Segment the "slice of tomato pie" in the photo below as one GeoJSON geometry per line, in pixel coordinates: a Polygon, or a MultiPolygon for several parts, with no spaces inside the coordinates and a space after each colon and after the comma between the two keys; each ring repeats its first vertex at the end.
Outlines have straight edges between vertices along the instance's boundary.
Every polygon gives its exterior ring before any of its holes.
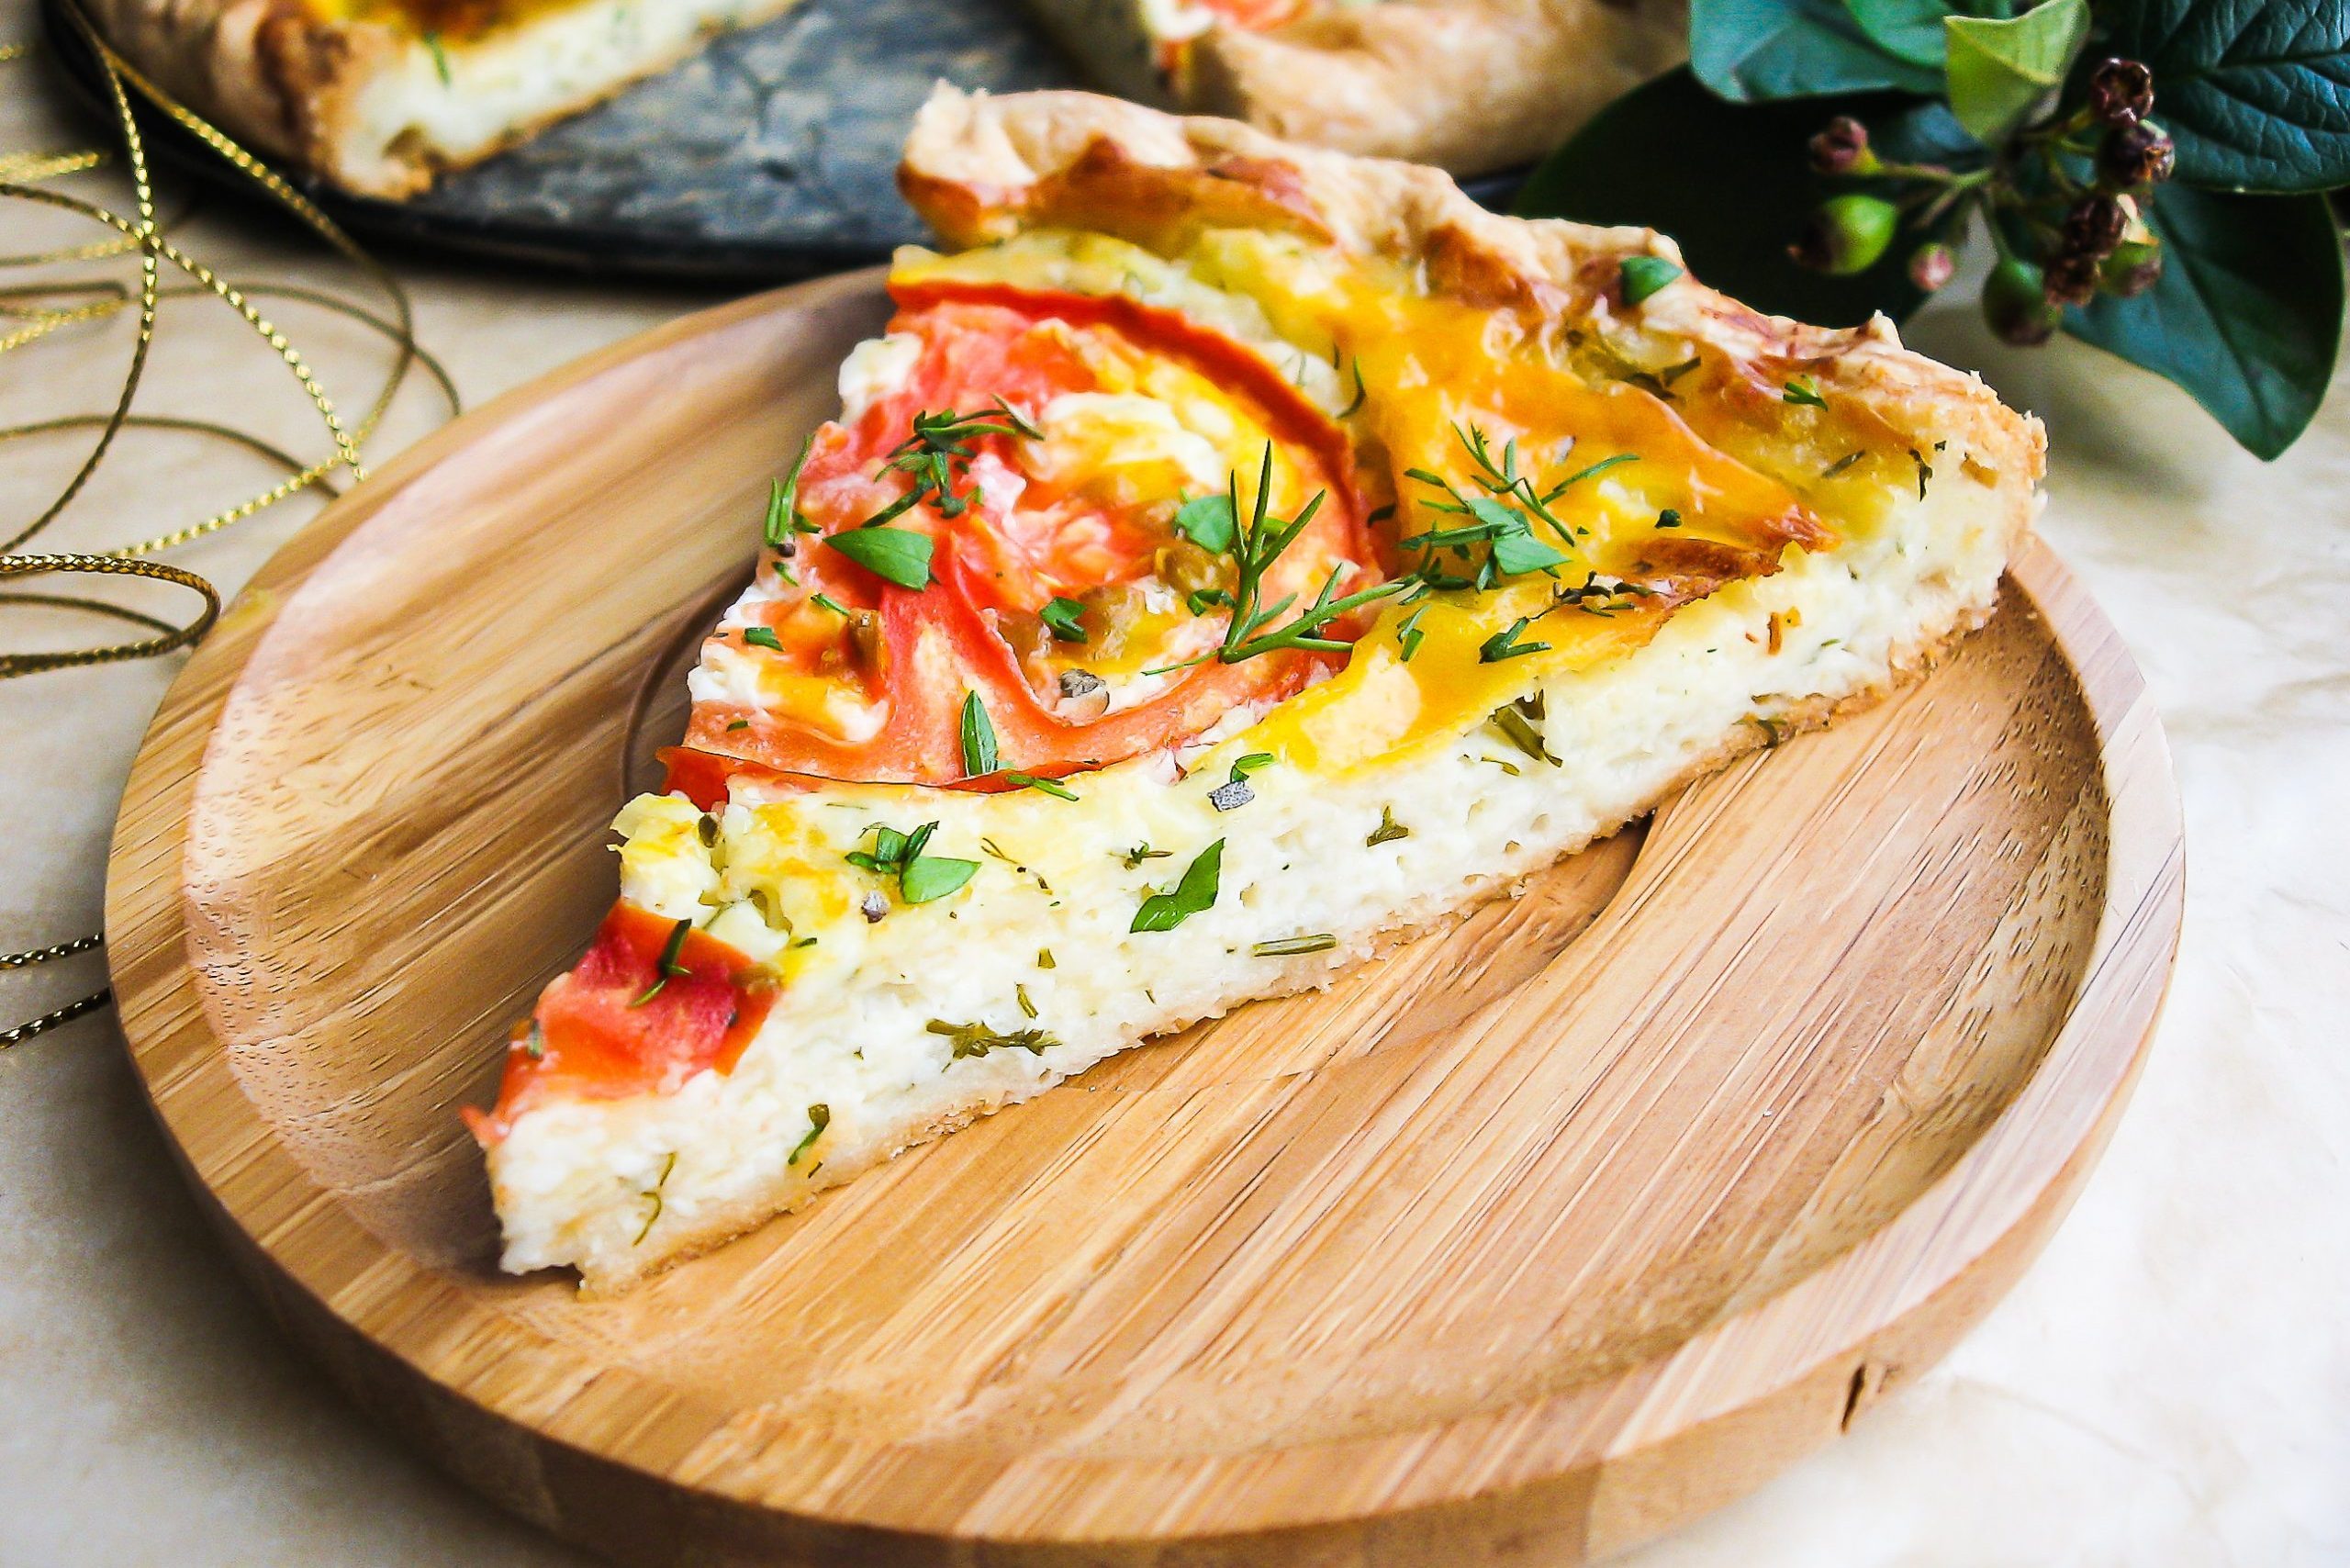
{"type": "Polygon", "coordinates": [[[767,20],[788,10],[795,0],[86,0],[108,41],[141,72],[263,155],[288,161],[350,191],[391,198],[414,195],[442,170],[465,166],[690,55],[714,32],[767,20]]]}
{"type": "Polygon", "coordinates": [[[1755,314],[1690,279],[1658,235],[1493,217],[1432,171],[1292,148],[1228,122],[1183,119],[1082,94],[973,99],[942,88],[913,129],[901,183],[948,249],[901,252],[889,280],[897,317],[842,368],[842,415],[779,461],[757,577],[704,645],[666,789],[621,811],[621,899],[577,968],[554,981],[513,1042],[497,1106],[478,1118],[511,1270],[568,1265],[603,1290],[744,1231],[867,1168],[1163,1032],[1333,975],[1617,828],[1725,760],[1881,694],[1992,611],[2005,559],[2037,509],[2042,433],[1971,378],[1901,350],[1888,326],[1828,332],[1755,314]]]}

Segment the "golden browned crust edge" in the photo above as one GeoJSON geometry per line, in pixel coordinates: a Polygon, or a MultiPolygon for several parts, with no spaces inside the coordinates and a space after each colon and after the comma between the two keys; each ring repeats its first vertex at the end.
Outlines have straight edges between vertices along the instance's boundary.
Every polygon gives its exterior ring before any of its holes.
{"type": "Polygon", "coordinates": [[[1619,95],[1680,63],[1686,54],[1686,8],[1681,0],[1391,0],[1375,6],[1320,6],[1297,22],[1263,33],[1220,24],[1192,42],[1174,92],[1184,109],[1237,118],[1276,136],[1353,154],[1404,159],[1468,176],[1529,162],[1552,149],[1619,95]]]}
{"type": "MultiPolygon", "coordinates": [[[[509,128],[493,140],[462,156],[398,142],[363,161],[352,156],[360,97],[369,83],[405,58],[414,41],[399,30],[377,22],[321,20],[300,0],[84,0],[95,22],[115,50],[162,89],[257,153],[285,162],[355,194],[397,200],[420,194],[443,172],[471,166],[687,59],[708,42],[706,35],[636,62],[625,76],[509,128]]],[[[732,26],[755,26],[790,8],[798,0],[761,0],[732,26]]]]}
{"type": "MultiPolygon", "coordinates": [[[[1231,120],[1171,115],[1102,95],[1058,91],[989,97],[940,85],[917,117],[899,174],[901,191],[954,248],[1002,240],[1030,227],[1096,228],[1165,249],[1203,226],[1251,224],[1307,233],[1352,253],[1388,260],[1424,276],[1431,293],[1517,312],[1532,325],[1567,320],[1601,329],[1633,315],[1620,301],[1620,262],[1640,252],[1683,262],[1673,241],[1646,230],[1506,217],[1483,209],[1438,169],[1294,145],[1231,120]]],[[[1914,442],[1949,442],[1955,453],[2028,491],[2044,476],[2044,435],[2038,421],[2007,409],[1979,378],[1906,351],[1884,317],[1854,330],[1825,330],[1760,313],[1692,278],[1660,292],[1636,308],[1640,326],[1707,344],[1771,383],[1798,373],[1860,400],[1914,442]]]]}

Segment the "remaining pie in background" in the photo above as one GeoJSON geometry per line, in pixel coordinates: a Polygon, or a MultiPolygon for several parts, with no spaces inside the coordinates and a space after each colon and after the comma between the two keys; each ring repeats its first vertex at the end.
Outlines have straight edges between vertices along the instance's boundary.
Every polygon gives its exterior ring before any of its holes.
{"type": "Polygon", "coordinates": [[[715,32],[761,22],[788,11],[794,0],[84,0],[108,41],[141,73],[263,156],[287,161],[351,192],[398,198],[424,189],[441,171],[466,166],[693,53],[715,32]]]}
{"type": "Polygon", "coordinates": [[[897,317],[842,367],[842,414],[778,462],[757,577],[703,646],[667,787],[621,812],[621,899],[576,969],[553,981],[513,1041],[498,1104],[478,1117],[510,1270],[568,1266],[602,1290],[731,1238],[882,1160],[1189,1022],[1307,986],[1543,868],[1734,756],[1884,692],[1992,612],[2005,560],[2037,510],[2042,435],[1973,378],[1902,350],[1888,324],[1830,332],[1762,316],[1683,275],[1672,243],[1649,232],[1494,217],[1435,171],[1288,146],[1225,120],[1181,119],[1088,94],[972,98],[942,88],[914,126],[901,182],[946,248],[901,252],[889,280],[897,317]]]}
{"type": "Polygon", "coordinates": [[[1685,59],[1688,21],[1684,0],[1024,0],[1030,10],[1102,86],[1158,107],[1237,118],[1273,135],[1347,152],[1428,163],[1464,177],[1525,164],[1548,152],[1613,99],[1685,59]]]}

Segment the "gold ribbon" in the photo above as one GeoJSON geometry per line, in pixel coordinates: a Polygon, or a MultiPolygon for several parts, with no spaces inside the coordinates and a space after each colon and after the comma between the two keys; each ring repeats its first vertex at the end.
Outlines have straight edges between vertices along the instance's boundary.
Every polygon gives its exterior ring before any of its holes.
{"type": "MultiPolygon", "coordinates": [[[[32,254],[0,256],[0,268],[39,269],[137,255],[140,269],[135,289],[116,279],[74,277],[0,286],[0,356],[23,350],[68,329],[129,313],[136,319],[134,342],[118,396],[104,412],[75,412],[0,429],[0,445],[84,431],[95,432],[81,463],[47,506],[19,526],[0,521],[0,580],[62,576],[131,577],[166,583],[196,593],[202,603],[195,615],[175,622],[104,599],[75,594],[0,589],[0,608],[30,607],[93,615],[139,626],[152,635],[58,651],[0,652],[0,680],[60,669],[155,657],[195,645],[215,624],[222,603],[216,587],[194,571],[146,558],[217,532],[308,489],[338,495],[329,477],[341,469],[355,483],[366,476],[361,450],[418,365],[436,383],[453,415],[459,408],[457,391],[444,368],[415,342],[410,302],[399,283],[301,193],[207,120],[177,103],[113,50],[75,0],[58,0],[60,9],[88,47],[102,80],[133,202],[127,214],[49,187],[54,180],[111,165],[118,155],[95,149],[0,152],[0,198],[63,209],[113,232],[95,241],[32,254]],[[133,94],[207,147],[357,268],[389,303],[388,317],[320,291],[289,285],[231,284],[173,242],[159,221],[133,94]],[[133,412],[164,301],[209,295],[237,312],[303,388],[326,430],[331,452],[308,461],[227,424],[133,412]],[[28,554],[23,548],[68,510],[126,430],[195,433],[258,454],[286,471],[277,484],[237,505],[171,532],[101,552],[28,554]],[[394,364],[357,425],[348,427],[304,356],[255,301],[291,299],[343,314],[384,336],[395,350],[394,364]],[[191,281],[165,286],[165,265],[191,281]]],[[[3,1049],[106,1004],[104,990],[0,1032],[3,1049]]],[[[103,935],[95,934],[0,957],[0,972],[33,967],[99,946],[103,935]]],[[[31,46],[0,44],[0,64],[20,61],[31,46]]]]}

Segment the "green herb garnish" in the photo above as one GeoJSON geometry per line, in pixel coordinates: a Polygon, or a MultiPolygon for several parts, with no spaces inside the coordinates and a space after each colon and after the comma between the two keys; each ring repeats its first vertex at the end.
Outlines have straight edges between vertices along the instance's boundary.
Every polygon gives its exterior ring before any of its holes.
{"type": "Polygon", "coordinates": [[[1127,870],[1136,868],[1148,859],[1171,857],[1171,852],[1157,849],[1145,843],[1122,852],[1116,852],[1127,870]]]}
{"type": "Polygon", "coordinates": [[[1211,498],[1220,510],[1213,511],[1203,502],[1188,503],[1178,514],[1177,525],[1205,548],[1202,533],[1185,526],[1184,513],[1192,512],[1193,525],[1210,538],[1221,535],[1220,519],[1236,519],[1225,549],[1237,568],[1237,588],[1223,642],[1214,651],[1146,673],[1161,674],[1214,658],[1229,664],[1279,650],[1345,651],[1348,643],[1320,634],[1330,623],[1363,605],[1411,588],[1410,579],[1396,579],[1340,598],[1337,588],[1346,567],[1335,565],[1311,606],[1285,625],[1272,625],[1297,599],[1293,593],[1267,607],[1262,602],[1264,577],[1278,558],[1311,522],[1326,496],[1318,491],[1292,520],[1270,517],[1273,447],[1267,442],[1252,513],[1245,528],[1238,524],[1237,474],[1232,475],[1226,497],[1211,498]]]}
{"type": "Polygon", "coordinates": [[[879,823],[873,825],[877,844],[872,851],[854,850],[844,857],[849,863],[878,875],[897,877],[902,901],[909,905],[929,902],[955,891],[968,882],[979,868],[977,861],[925,855],[924,848],[939,824],[933,821],[906,834],[879,823]]]}
{"type": "Polygon", "coordinates": [[[976,778],[995,772],[998,767],[998,742],[996,733],[979,694],[968,691],[960,714],[959,734],[961,757],[967,777],[976,778]]]}
{"type": "Polygon", "coordinates": [[[452,71],[442,36],[438,30],[428,30],[422,35],[421,41],[430,55],[439,82],[445,87],[453,85],[452,71]]]}
{"type": "Polygon", "coordinates": [[[1809,377],[1795,377],[1785,384],[1783,389],[1783,399],[1786,404],[1813,407],[1825,410],[1829,406],[1809,377]]]}
{"type": "Polygon", "coordinates": [[[807,1110],[811,1125],[809,1130],[792,1148],[787,1158],[787,1166],[796,1166],[799,1160],[828,1128],[830,1120],[829,1106],[822,1103],[809,1105],[807,1110]]]}
{"type": "Polygon", "coordinates": [[[1427,607],[1423,604],[1414,609],[1397,626],[1400,662],[1409,664],[1426,635],[1417,625],[1427,607]]]}
{"type": "Polygon", "coordinates": [[[693,926],[692,919],[687,918],[676,922],[655,964],[655,980],[628,1004],[631,1009],[641,1008],[659,995],[672,976],[689,976],[693,970],[678,961],[682,947],[693,926]]]}
{"type": "Polygon", "coordinates": [[[1625,257],[1619,265],[1622,303],[1628,308],[1639,305],[1684,275],[1684,269],[1661,257],[1642,254],[1625,257]]]}
{"type": "Polygon", "coordinates": [[[877,523],[830,534],[823,543],[842,555],[890,582],[917,591],[926,587],[932,577],[933,541],[927,534],[877,523]]]}
{"type": "Polygon", "coordinates": [[[1333,934],[1307,934],[1254,943],[1250,949],[1251,956],[1259,957],[1285,957],[1327,950],[1337,947],[1337,940],[1333,934]]]}
{"type": "Polygon", "coordinates": [[[1371,846],[1409,836],[1410,830],[1397,823],[1393,817],[1392,805],[1382,805],[1381,824],[1365,839],[1366,846],[1371,846]]]}
{"type": "Polygon", "coordinates": [[[763,647],[774,651],[782,652],[781,645],[773,629],[764,625],[756,625],[745,629],[743,633],[743,640],[746,644],[763,647]]]}
{"type": "Polygon", "coordinates": [[[1532,617],[1519,617],[1506,629],[1489,637],[1480,646],[1480,663],[1492,663],[1550,650],[1550,644],[1540,643],[1520,643],[1516,641],[1531,622],[1532,617]]]}
{"type": "Polygon", "coordinates": [[[845,618],[850,616],[851,612],[845,607],[825,593],[820,591],[811,596],[812,601],[822,607],[845,618]]]}
{"type": "Polygon", "coordinates": [[[1085,607],[1078,601],[1062,597],[1054,597],[1038,612],[1039,618],[1055,638],[1063,641],[1082,644],[1089,640],[1080,619],[1085,607]]]}
{"type": "Polygon", "coordinates": [[[1544,735],[1534,727],[1534,721],[1543,718],[1543,700],[1539,697],[1522,700],[1495,709],[1487,721],[1505,738],[1530,757],[1556,767],[1562,766],[1561,759],[1549,752],[1544,735]]]}
{"type": "Polygon", "coordinates": [[[1045,1030],[1028,1029],[1008,1032],[997,1031],[979,1022],[958,1024],[934,1018],[925,1025],[926,1032],[949,1037],[952,1042],[950,1060],[984,1057],[995,1048],[1025,1049],[1033,1055],[1060,1046],[1061,1042],[1045,1030]]]}
{"type": "Polygon", "coordinates": [[[1221,861],[1225,841],[1220,838],[1205,848],[1192,861],[1174,888],[1149,895],[1142,902],[1130,926],[1130,933],[1172,930],[1192,915],[1213,908],[1220,892],[1221,861]]]}
{"type": "Polygon", "coordinates": [[[677,1163],[677,1151],[672,1151],[666,1157],[663,1168],[655,1187],[641,1195],[651,1201],[651,1209],[631,1246],[639,1245],[645,1239],[664,1211],[663,1191],[677,1163]]]}
{"type": "Polygon", "coordinates": [[[1039,777],[1015,770],[1006,770],[1002,776],[1007,782],[1019,789],[1032,789],[1064,801],[1074,801],[1080,799],[1077,794],[1058,780],[1039,777]]]}
{"type": "Polygon", "coordinates": [[[937,413],[917,412],[912,420],[912,436],[890,452],[880,471],[905,473],[914,481],[906,492],[860,525],[868,529],[887,522],[927,499],[945,519],[958,516],[970,506],[969,496],[956,489],[957,477],[968,477],[968,463],[976,454],[971,442],[988,434],[1040,439],[1042,432],[1000,398],[991,407],[965,415],[950,409],[937,413]]]}
{"type": "Polygon", "coordinates": [[[1237,759],[1231,767],[1229,777],[1234,781],[1245,780],[1250,774],[1276,763],[1278,759],[1272,753],[1257,752],[1246,755],[1237,759]]]}
{"type": "Polygon", "coordinates": [[[771,480],[769,500],[763,525],[764,541],[770,546],[783,551],[791,547],[794,533],[819,532],[819,528],[798,510],[796,503],[797,487],[812,448],[813,431],[806,439],[789,472],[780,480],[771,480]]]}
{"type": "Polygon", "coordinates": [[[1039,1016],[1038,1012],[1024,983],[1015,983],[1015,998],[1024,1015],[1032,1020],[1039,1016]]]}
{"type": "Polygon", "coordinates": [[[1855,450],[1840,459],[1821,472],[1820,477],[1824,479],[1837,476],[1861,461],[1865,454],[1863,450],[1855,450]]]}

